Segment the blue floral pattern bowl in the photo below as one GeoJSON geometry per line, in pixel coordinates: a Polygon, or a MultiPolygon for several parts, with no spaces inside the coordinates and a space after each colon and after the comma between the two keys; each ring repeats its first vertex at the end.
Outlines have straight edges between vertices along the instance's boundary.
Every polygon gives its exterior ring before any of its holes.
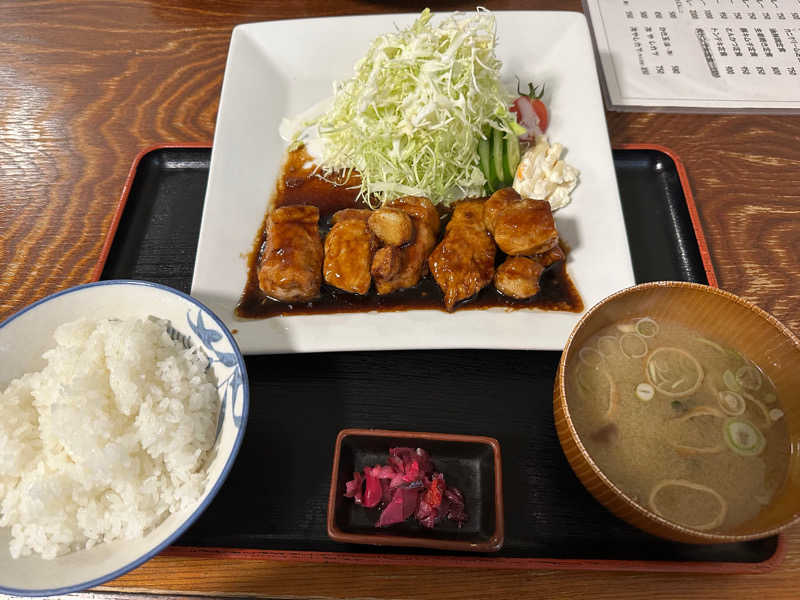
{"type": "Polygon", "coordinates": [[[220,319],[201,303],[186,294],[162,285],[143,281],[112,280],[82,285],[59,292],[36,302],[0,323],[0,388],[5,388],[10,381],[24,373],[41,369],[45,364],[41,354],[55,345],[52,335],[58,325],[81,318],[145,318],[152,316],[168,320],[169,335],[184,345],[202,348],[216,379],[221,403],[215,445],[210,454],[206,488],[194,507],[171,515],[140,540],[111,542],[49,560],[34,557],[12,558],[8,550],[9,528],[0,529],[0,592],[30,596],[64,594],[99,585],[134,569],[169,545],[193,523],[211,502],[230,471],[244,436],[248,413],[249,391],[244,360],[232,335],[220,319]]]}

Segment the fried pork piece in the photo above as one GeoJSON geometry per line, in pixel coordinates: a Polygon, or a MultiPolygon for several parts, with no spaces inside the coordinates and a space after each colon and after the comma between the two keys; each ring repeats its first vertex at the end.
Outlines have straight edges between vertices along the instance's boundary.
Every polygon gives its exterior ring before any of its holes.
{"type": "Polygon", "coordinates": [[[539,254],[547,251],[558,245],[558,235],[549,203],[545,200],[523,199],[518,203],[499,213],[495,221],[494,237],[497,244],[500,249],[511,256],[539,254]]]}
{"type": "Polygon", "coordinates": [[[471,297],[492,281],[494,274],[495,245],[484,223],[484,200],[463,200],[455,204],[452,216],[447,226],[444,238],[434,250],[428,260],[429,267],[435,280],[444,293],[445,306],[448,311],[452,311],[456,302],[471,297]]]}
{"type": "Polygon", "coordinates": [[[369,216],[368,223],[371,230],[385,245],[392,246],[400,246],[407,243],[412,240],[414,233],[414,229],[412,221],[409,215],[401,209],[389,207],[385,207],[375,211],[369,216]]]}
{"type": "Polygon", "coordinates": [[[379,294],[386,293],[381,291],[383,283],[390,281],[398,275],[403,267],[403,249],[397,246],[384,246],[376,251],[371,266],[371,274],[376,284],[376,288],[379,294]]]}
{"type": "Polygon", "coordinates": [[[370,269],[374,253],[378,246],[377,241],[368,226],[366,220],[356,219],[343,219],[339,218],[325,239],[323,273],[326,282],[338,288],[351,293],[366,294],[369,290],[371,283],[370,269]]]}
{"type": "Polygon", "coordinates": [[[490,233],[494,233],[496,219],[499,213],[513,205],[521,201],[521,196],[511,187],[499,189],[486,200],[484,214],[484,220],[486,227],[490,233]]]}
{"type": "Polygon", "coordinates": [[[555,263],[566,259],[566,254],[559,244],[546,252],[531,257],[543,266],[548,267],[555,263]]]}
{"type": "Polygon", "coordinates": [[[369,209],[346,208],[338,211],[331,217],[331,224],[334,225],[339,222],[347,220],[356,220],[367,221],[372,213],[373,211],[369,209]]]}
{"type": "Polygon", "coordinates": [[[399,209],[407,213],[415,223],[425,223],[435,238],[438,234],[440,229],[440,220],[439,215],[434,205],[428,198],[416,196],[405,196],[393,200],[387,203],[387,206],[399,209]]]}
{"type": "Polygon", "coordinates": [[[378,293],[382,295],[398,290],[415,286],[427,271],[427,260],[436,243],[436,238],[425,223],[418,223],[413,243],[401,247],[393,246],[386,246],[376,252],[372,265],[372,273],[378,293]]]}
{"type": "Polygon", "coordinates": [[[541,254],[553,248],[558,244],[558,236],[550,205],[546,200],[522,198],[510,187],[497,191],[487,201],[485,220],[487,228],[493,235],[496,243],[501,250],[510,256],[541,254]]]}
{"type": "Polygon", "coordinates": [[[378,250],[373,260],[372,273],[378,293],[382,295],[415,286],[427,272],[427,260],[436,243],[436,235],[439,229],[439,217],[436,208],[428,198],[407,196],[391,201],[387,206],[394,210],[402,211],[409,216],[413,227],[413,242],[402,246],[387,246],[378,250]]]}
{"type": "Polygon", "coordinates": [[[319,212],[318,207],[302,205],[279,207],[269,214],[266,227],[266,244],[258,270],[259,287],[268,296],[284,302],[310,301],[319,295],[322,277],[323,250],[318,228],[319,212]]]}
{"type": "Polygon", "coordinates": [[[540,291],[539,281],[545,267],[537,261],[527,257],[517,256],[519,257],[509,257],[498,267],[494,277],[494,285],[504,295],[517,299],[524,299],[533,297],[540,291]]]}

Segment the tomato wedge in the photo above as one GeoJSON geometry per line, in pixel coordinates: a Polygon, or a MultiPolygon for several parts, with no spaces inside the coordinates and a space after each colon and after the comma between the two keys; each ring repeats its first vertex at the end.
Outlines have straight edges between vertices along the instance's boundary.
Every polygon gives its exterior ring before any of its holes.
{"type": "Polygon", "coordinates": [[[548,124],[548,113],[546,105],[541,101],[544,91],[544,85],[535,87],[532,83],[528,83],[529,88],[529,92],[526,94],[521,91],[518,84],[518,92],[520,95],[513,103],[510,107],[510,111],[516,115],[517,122],[527,130],[527,133],[521,136],[520,139],[526,141],[533,141],[536,135],[541,135],[546,131],[548,124]]]}

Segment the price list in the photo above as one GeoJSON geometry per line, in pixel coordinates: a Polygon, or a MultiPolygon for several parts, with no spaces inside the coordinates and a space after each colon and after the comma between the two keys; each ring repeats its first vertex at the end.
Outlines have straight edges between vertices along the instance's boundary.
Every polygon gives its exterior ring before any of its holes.
{"type": "Polygon", "coordinates": [[[605,82],[605,91],[609,108],[626,109],[646,108],[723,110],[756,109],[781,112],[800,112],[800,0],[584,0],[605,82]]]}

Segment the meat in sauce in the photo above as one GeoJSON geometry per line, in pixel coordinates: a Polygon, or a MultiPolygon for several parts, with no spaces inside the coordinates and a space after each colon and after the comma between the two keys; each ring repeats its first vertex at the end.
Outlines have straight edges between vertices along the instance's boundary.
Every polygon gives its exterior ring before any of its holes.
{"type": "Polygon", "coordinates": [[[524,299],[533,297],[540,291],[539,281],[545,267],[533,259],[519,256],[520,257],[509,257],[497,268],[494,279],[495,288],[505,295],[517,299],[524,299]]]}
{"type": "Polygon", "coordinates": [[[368,222],[370,228],[383,244],[390,246],[400,246],[411,241],[414,236],[414,227],[412,222],[410,216],[400,209],[389,207],[385,207],[374,211],[370,216],[368,222]]]}
{"type": "Polygon", "coordinates": [[[545,200],[522,198],[510,187],[496,192],[486,202],[486,224],[500,250],[511,256],[526,256],[546,252],[558,245],[559,238],[549,203],[545,200]]]}
{"type": "Polygon", "coordinates": [[[332,226],[342,221],[349,220],[361,220],[367,223],[373,211],[369,209],[357,208],[344,208],[334,213],[330,221],[332,226]]]}
{"type": "Polygon", "coordinates": [[[423,224],[427,227],[434,237],[438,236],[440,230],[441,218],[436,208],[428,198],[415,196],[404,196],[391,201],[387,204],[391,207],[399,209],[407,213],[417,225],[423,224]]]}
{"type": "MultiPolygon", "coordinates": [[[[378,250],[373,261],[372,272],[378,294],[383,295],[416,286],[428,272],[427,261],[436,243],[436,234],[439,228],[439,216],[433,204],[427,198],[413,197],[404,197],[391,202],[389,208],[376,211],[376,216],[387,209],[405,215],[411,225],[410,235],[414,238],[408,243],[397,245],[388,245],[378,250]]],[[[403,231],[402,220],[397,219],[395,229],[403,231]]],[[[404,238],[396,234],[392,239],[399,241],[404,238]]],[[[378,235],[386,241],[387,235],[378,235]]]]}
{"type": "Polygon", "coordinates": [[[456,203],[450,220],[446,227],[444,238],[434,250],[428,261],[431,273],[444,294],[445,308],[449,311],[453,310],[457,302],[472,297],[492,281],[494,274],[496,247],[484,223],[484,201],[479,199],[461,200],[456,203]]]}
{"type": "Polygon", "coordinates": [[[266,295],[284,302],[309,301],[319,296],[321,284],[321,273],[323,250],[319,232],[319,210],[316,206],[298,205],[277,208],[269,214],[266,224],[266,243],[258,272],[259,287],[266,295]]]}
{"type": "MultiPolygon", "coordinates": [[[[366,225],[374,212],[357,200],[357,174],[336,182],[318,177],[307,153],[303,148],[290,152],[276,187],[271,210],[266,216],[249,261],[248,280],[236,310],[238,316],[246,318],[263,318],[279,315],[430,309],[445,310],[445,293],[434,278],[427,276],[430,254],[439,239],[441,223],[447,221],[447,212],[442,213],[426,198],[414,197],[399,198],[386,204],[387,208],[399,209],[409,215],[412,225],[412,239],[400,245],[390,245],[375,236],[371,261],[340,262],[337,268],[351,284],[351,288],[363,289],[367,274],[376,285],[367,285],[365,294],[345,291],[326,282],[322,277],[324,257],[322,239],[339,222],[360,221],[366,225]],[[301,215],[309,208],[317,208],[316,237],[310,235],[311,225],[301,215]],[[290,221],[304,233],[281,242],[290,221]],[[298,207],[297,219],[286,219],[281,208],[298,207]],[[269,232],[276,220],[283,222],[270,239],[269,232]],[[308,254],[309,260],[298,260],[298,255],[308,254]],[[304,261],[310,268],[299,268],[304,261]],[[289,252],[279,252],[285,245],[289,252]]],[[[528,257],[545,267],[538,282],[539,292],[529,298],[514,298],[489,285],[496,269],[501,270],[507,254],[489,250],[489,245],[480,244],[494,258],[481,261],[489,275],[483,286],[473,285],[479,290],[460,299],[459,310],[499,307],[510,309],[534,307],[549,310],[582,311],[583,304],[565,269],[565,253],[559,245],[528,257]]],[[[513,190],[505,190],[497,199],[507,194],[507,202],[484,203],[483,220],[487,230],[491,204],[495,204],[495,210],[518,202],[519,198],[513,190]]],[[[455,273],[450,273],[449,280],[453,294],[460,284],[455,273]]],[[[453,215],[454,229],[462,229],[466,224],[461,217],[453,215]]],[[[384,233],[386,240],[397,242],[404,237],[392,238],[391,233],[384,233]]],[[[466,228],[476,232],[480,228],[474,223],[466,228]]],[[[485,231],[482,235],[490,241],[492,237],[485,231]]],[[[361,240],[365,239],[364,231],[359,229],[361,240]]],[[[464,295],[471,291],[464,287],[464,295]]]]}
{"type": "Polygon", "coordinates": [[[335,223],[325,239],[323,274],[327,283],[341,290],[352,293],[364,295],[369,291],[371,284],[371,275],[370,270],[374,253],[378,246],[377,241],[366,221],[358,217],[352,218],[338,218],[334,215],[335,223]]]}

